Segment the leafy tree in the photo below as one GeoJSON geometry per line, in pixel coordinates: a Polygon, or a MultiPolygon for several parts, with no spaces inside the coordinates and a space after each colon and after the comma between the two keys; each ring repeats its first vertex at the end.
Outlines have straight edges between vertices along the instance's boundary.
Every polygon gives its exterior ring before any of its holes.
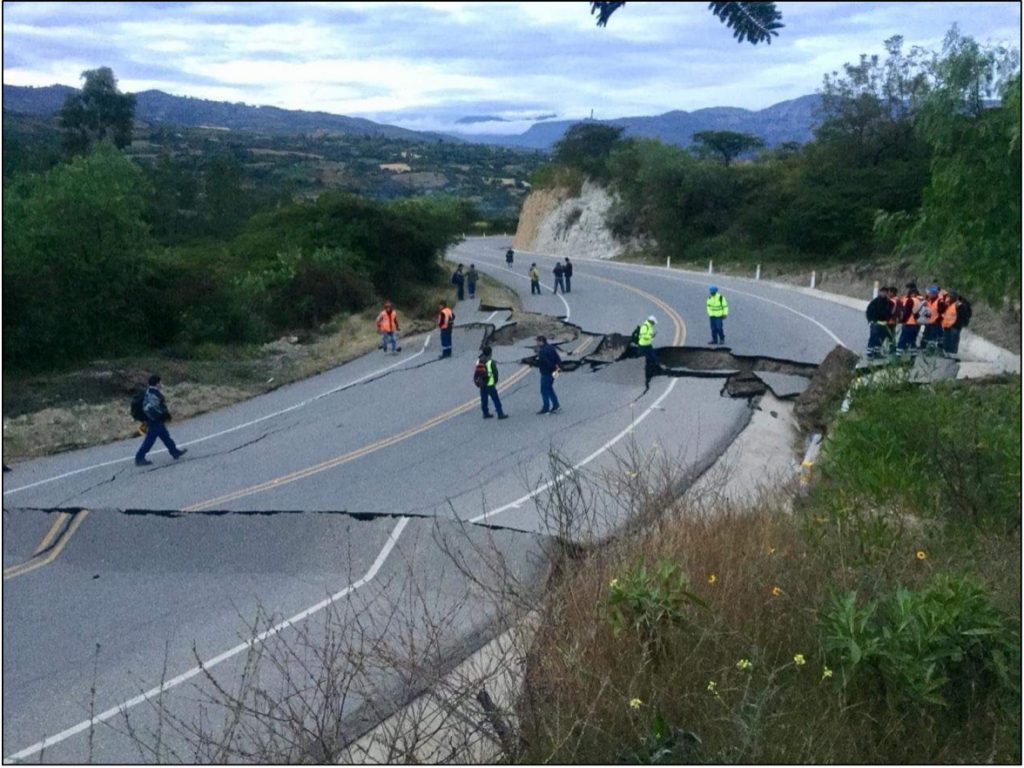
{"type": "Polygon", "coordinates": [[[1021,83],[1019,53],[998,47],[982,47],[971,38],[962,37],[954,27],[945,40],[943,55],[935,70],[937,84],[923,106],[916,130],[932,149],[931,176],[918,214],[880,219],[880,229],[900,232],[900,252],[920,254],[923,264],[957,282],[959,287],[977,291],[992,305],[1000,306],[1007,295],[1019,295],[1021,284],[1021,83]],[[988,99],[1001,93],[1002,104],[993,107],[988,99]]]}
{"type": "Polygon", "coordinates": [[[145,179],[138,167],[112,147],[100,145],[93,153],[58,166],[44,176],[19,177],[6,186],[3,201],[5,232],[3,268],[3,332],[5,345],[4,366],[27,368],[76,360],[88,355],[126,348],[146,338],[143,255],[151,243],[143,216],[147,191],[145,179]]]}
{"type": "Polygon", "coordinates": [[[117,87],[117,81],[112,70],[107,67],[82,72],[85,82],[80,92],[68,96],[59,114],[59,120],[63,133],[63,143],[69,156],[85,153],[90,147],[99,142],[109,141],[119,148],[130,145],[136,99],[135,94],[122,94],[117,87]]]}
{"type": "MultiPolygon", "coordinates": [[[[774,2],[709,2],[709,8],[713,14],[734,31],[734,37],[740,42],[748,41],[755,45],[761,42],[771,43],[771,37],[779,35],[776,30],[785,27],[780,22],[782,17],[774,2]]],[[[591,14],[598,14],[597,26],[605,26],[613,13],[626,4],[624,1],[608,1],[606,2],[591,2],[591,14]]]]}
{"type": "Polygon", "coordinates": [[[730,166],[731,161],[739,156],[765,146],[764,140],[755,135],[730,131],[703,131],[693,134],[693,140],[699,144],[698,150],[716,155],[722,159],[726,167],[730,166]]]}
{"type": "Polygon", "coordinates": [[[582,122],[571,126],[561,140],[554,145],[552,157],[553,162],[576,167],[592,178],[597,179],[606,179],[608,175],[607,160],[613,148],[620,139],[624,129],[596,122],[582,122]]]}

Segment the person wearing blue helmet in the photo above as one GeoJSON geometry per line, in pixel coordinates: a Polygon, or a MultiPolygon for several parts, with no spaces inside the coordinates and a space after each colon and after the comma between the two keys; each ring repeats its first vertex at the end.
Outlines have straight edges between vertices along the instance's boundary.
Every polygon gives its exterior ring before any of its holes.
{"type": "Polygon", "coordinates": [[[725,344],[724,325],[724,320],[728,315],[728,302],[715,285],[709,285],[709,296],[707,300],[707,311],[709,318],[712,338],[709,345],[725,344]]]}

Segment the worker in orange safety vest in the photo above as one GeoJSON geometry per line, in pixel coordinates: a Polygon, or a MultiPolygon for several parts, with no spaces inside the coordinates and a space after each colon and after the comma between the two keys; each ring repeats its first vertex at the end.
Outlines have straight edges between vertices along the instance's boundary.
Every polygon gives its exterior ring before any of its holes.
{"type": "Polygon", "coordinates": [[[448,358],[452,356],[452,331],[454,320],[454,314],[445,301],[439,302],[438,325],[440,332],[442,353],[440,358],[448,358]]]}
{"type": "Polygon", "coordinates": [[[389,343],[393,352],[398,353],[402,348],[397,346],[397,339],[396,335],[399,330],[397,314],[393,306],[392,302],[389,300],[384,302],[384,307],[377,317],[376,326],[378,330],[382,335],[380,349],[386,353],[389,343]]]}

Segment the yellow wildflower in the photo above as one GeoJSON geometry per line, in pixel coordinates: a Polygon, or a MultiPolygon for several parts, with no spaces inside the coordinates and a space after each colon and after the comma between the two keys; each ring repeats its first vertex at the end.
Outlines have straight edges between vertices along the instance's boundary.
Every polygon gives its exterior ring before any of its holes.
{"type": "Polygon", "coordinates": [[[825,666],[822,673],[822,679],[832,678],[833,672],[829,667],[825,666]]]}
{"type": "Polygon", "coordinates": [[[736,665],[737,668],[741,670],[750,670],[753,665],[749,660],[744,658],[739,660],[736,665]]]}
{"type": "Polygon", "coordinates": [[[798,653],[793,656],[793,661],[796,666],[802,666],[806,664],[805,658],[803,654],[798,653]]]}
{"type": "Polygon", "coordinates": [[[778,586],[774,586],[771,591],[771,594],[776,597],[780,596],[782,593],[782,589],[778,586]]]}
{"type": "Polygon", "coordinates": [[[922,561],[926,559],[927,559],[927,553],[923,550],[918,550],[916,553],[916,557],[917,559],[922,561]]]}
{"type": "Polygon", "coordinates": [[[769,547],[768,550],[768,554],[769,556],[774,554],[776,550],[776,548],[774,547],[769,547]]]}
{"type": "Polygon", "coordinates": [[[643,704],[642,700],[638,698],[632,698],[629,703],[630,708],[635,710],[641,708],[643,704]]]}
{"type": "Polygon", "coordinates": [[[616,578],[614,578],[610,581],[609,586],[611,589],[615,589],[619,587],[619,580],[616,578]]]}
{"type": "Polygon", "coordinates": [[[707,685],[707,691],[717,695],[717,684],[715,680],[710,680],[707,685]]]}
{"type": "Polygon", "coordinates": [[[707,578],[707,580],[710,585],[714,585],[716,583],[717,579],[717,578],[716,574],[711,573],[707,578]]]}

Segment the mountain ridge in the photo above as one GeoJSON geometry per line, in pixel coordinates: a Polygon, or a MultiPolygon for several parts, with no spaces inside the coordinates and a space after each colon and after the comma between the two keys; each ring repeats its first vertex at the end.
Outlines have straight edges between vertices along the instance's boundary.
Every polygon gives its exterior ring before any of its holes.
{"type": "MultiPolygon", "coordinates": [[[[548,152],[572,125],[592,120],[547,120],[535,123],[522,134],[477,134],[417,131],[360,118],[315,111],[289,110],[271,106],[258,106],[172,95],[158,90],[136,92],[136,120],[148,123],[164,123],[193,127],[213,127],[290,134],[314,134],[318,132],[335,132],[352,135],[366,135],[414,141],[444,141],[486,144],[548,152]]],[[[690,145],[695,132],[728,130],[758,135],[770,148],[786,142],[804,143],[812,138],[820,99],[819,95],[804,95],[757,111],[734,107],[710,107],[692,111],[672,110],[655,116],[636,116],[591,122],[621,127],[626,137],[650,138],[685,147],[690,145]]],[[[68,96],[80,90],[64,85],[32,87],[3,84],[3,109],[13,112],[41,116],[51,116],[58,112],[68,96]]]]}

